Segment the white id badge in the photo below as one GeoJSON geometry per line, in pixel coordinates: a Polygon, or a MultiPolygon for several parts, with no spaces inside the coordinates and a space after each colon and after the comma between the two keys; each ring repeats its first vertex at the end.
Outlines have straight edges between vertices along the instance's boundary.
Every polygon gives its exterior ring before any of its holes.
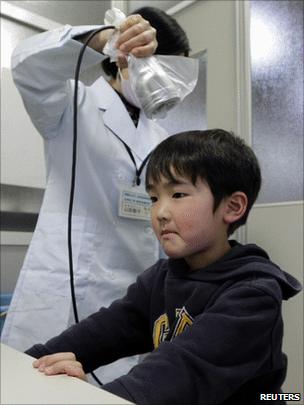
{"type": "Polygon", "coordinates": [[[140,191],[136,191],[136,187],[131,189],[122,189],[120,193],[119,208],[119,216],[127,218],[137,219],[144,220],[150,220],[151,202],[150,198],[147,194],[140,191]]]}

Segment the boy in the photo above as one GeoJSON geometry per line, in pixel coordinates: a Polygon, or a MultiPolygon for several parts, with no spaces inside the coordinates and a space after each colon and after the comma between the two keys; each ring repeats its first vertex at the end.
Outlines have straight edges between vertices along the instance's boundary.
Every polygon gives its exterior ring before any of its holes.
{"type": "Polygon", "coordinates": [[[34,362],[34,367],[47,374],[65,373],[85,379],[85,373],[119,358],[137,353],[152,352],[127,374],[103,386],[104,389],[138,404],[160,405],[247,404],[260,403],[260,393],[279,393],[285,377],[287,361],[281,350],[283,330],[281,311],[281,299],[288,299],[301,290],[299,282],[270,261],[266,252],[255,245],[243,245],[227,239],[240,225],[244,224],[260,189],[261,177],[258,162],[253,152],[242,140],[223,130],[216,129],[181,133],[166,139],[152,153],[146,172],[146,187],[152,201],[151,216],[153,229],[169,259],[160,261],[140,275],[122,299],[114,301],[109,308],[102,308],[96,313],[42,345],[36,345],[26,352],[39,359],[34,362]]]}

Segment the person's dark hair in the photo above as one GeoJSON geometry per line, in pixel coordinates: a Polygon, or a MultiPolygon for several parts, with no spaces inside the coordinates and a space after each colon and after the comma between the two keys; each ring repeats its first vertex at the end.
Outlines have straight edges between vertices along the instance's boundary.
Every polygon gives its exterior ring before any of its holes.
{"type": "Polygon", "coordinates": [[[169,137],[158,145],[151,154],[146,171],[146,188],[149,189],[149,184],[160,182],[160,175],[174,182],[174,174],[188,178],[195,185],[198,178],[207,181],[214,198],[214,212],[215,212],[223,198],[237,191],[241,191],[245,193],[248,199],[248,205],[245,214],[237,221],[229,226],[228,235],[232,234],[239,226],[245,224],[250,210],[258,195],[261,185],[261,173],[258,161],[252,149],[244,143],[242,139],[222,129],[211,129],[211,130],[183,132],[169,137]]]}
{"type": "MultiPolygon", "coordinates": [[[[185,32],[175,19],[167,14],[163,11],[157,8],[151,7],[142,7],[131,13],[134,14],[139,14],[146,20],[150,22],[151,26],[155,28],[157,31],[156,37],[158,42],[158,46],[154,54],[165,55],[181,55],[188,56],[190,50],[189,41],[185,32]]],[[[115,78],[117,74],[117,67],[115,62],[110,62],[109,58],[103,60],[102,65],[103,69],[106,74],[115,78]]]]}

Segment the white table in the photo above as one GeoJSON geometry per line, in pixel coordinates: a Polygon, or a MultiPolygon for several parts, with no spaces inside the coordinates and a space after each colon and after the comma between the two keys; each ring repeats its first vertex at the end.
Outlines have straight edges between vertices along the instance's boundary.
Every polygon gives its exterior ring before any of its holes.
{"type": "Polygon", "coordinates": [[[42,405],[45,404],[67,404],[71,405],[82,404],[86,405],[91,404],[108,405],[112,404],[119,405],[132,404],[127,401],[79,379],[65,375],[47,376],[40,372],[32,366],[33,358],[6,345],[0,344],[1,366],[1,405],[36,404],[42,405]]]}

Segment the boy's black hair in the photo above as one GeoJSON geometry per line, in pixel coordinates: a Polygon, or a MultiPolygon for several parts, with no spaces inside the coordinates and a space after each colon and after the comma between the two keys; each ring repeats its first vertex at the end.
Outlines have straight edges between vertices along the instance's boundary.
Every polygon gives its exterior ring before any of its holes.
{"type": "MultiPolygon", "coordinates": [[[[139,14],[146,20],[150,22],[151,26],[157,30],[156,36],[158,44],[155,54],[164,55],[178,55],[183,54],[184,56],[188,56],[190,50],[189,41],[185,32],[175,19],[167,14],[163,11],[157,8],[151,7],[142,7],[131,13],[134,14],[139,14]]],[[[115,62],[110,62],[109,58],[103,60],[102,65],[103,69],[106,74],[115,78],[118,70],[115,62]]]]}
{"type": "Polygon", "coordinates": [[[244,143],[242,139],[222,129],[213,129],[209,130],[200,130],[184,132],[171,136],[159,144],[151,154],[146,171],[146,188],[148,189],[151,182],[159,182],[161,176],[174,181],[174,174],[189,178],[194,185],[199,177],[208,183],[214,198],[214,213],[224,197],[228,196],[237,191],[241,191],[245,193],[248,199],[248,205],[245,214],[237,221],[229,226],[228,235],[232,234],[239,226],[245,224],[250,210],[258,195],[261,185],[261,173],[258,161],[252,149],[244,143]]]}

